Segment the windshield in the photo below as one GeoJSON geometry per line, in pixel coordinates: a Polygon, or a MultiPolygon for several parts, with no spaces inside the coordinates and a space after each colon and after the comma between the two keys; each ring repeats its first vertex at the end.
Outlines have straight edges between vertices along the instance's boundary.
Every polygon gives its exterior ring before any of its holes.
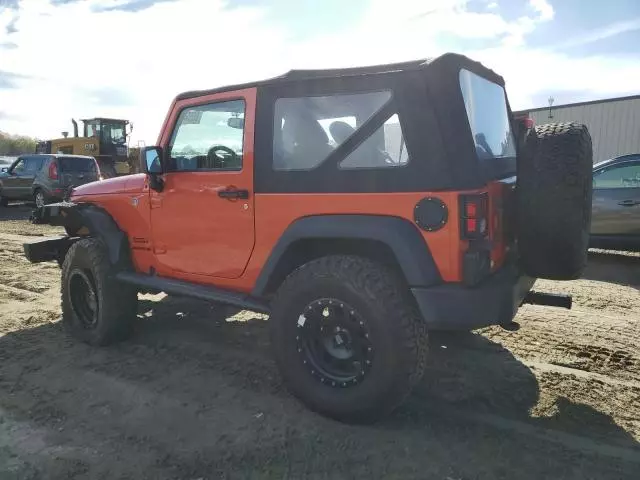
{"type": "Polygon", "coordinates": [[[504,88],[467,70],[461,69],[459,78],[467,115],[473,136],[478,157],[490,178],[495,178],[515,175],[516,165],[515,159],[516,155],[515,141],[510,125],[504,88]]]}
{"type": "Polygon", "coordinates": [[[126,143],[125,122],[113,122],[103,121],[101,126],[102,128],[102,137],[103,141],[107,143],[120,144],[120,145],[126,143]]]}

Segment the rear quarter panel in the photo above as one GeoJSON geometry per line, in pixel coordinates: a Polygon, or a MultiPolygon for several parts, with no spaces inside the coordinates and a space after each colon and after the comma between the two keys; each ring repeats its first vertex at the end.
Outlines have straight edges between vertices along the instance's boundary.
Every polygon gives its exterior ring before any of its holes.
{"type": "MultiPolygon", "coordinates": [[[[394,193],[376,195],[364,194],[257,194],[255,200],[256,244],[252,258],[246,270],[244,287],[247,291],[251,289],[274,247],[287,228],[298,219],[310,216],[350,214],[375,215],[386,215],[406,219],[413,223],[413,212],[418,201],[428,195],[424,193],[394,193]]],[[[436,195],[448,206],[450,219],[446,227],[434,232],[426,232],[416,228],[426,240],[443,280],[454,281],[459,278],[460,265],[459,244],[459,227],[456,214],[450,212],[457,212],[457,193],[444,192],[436,195]]]]}

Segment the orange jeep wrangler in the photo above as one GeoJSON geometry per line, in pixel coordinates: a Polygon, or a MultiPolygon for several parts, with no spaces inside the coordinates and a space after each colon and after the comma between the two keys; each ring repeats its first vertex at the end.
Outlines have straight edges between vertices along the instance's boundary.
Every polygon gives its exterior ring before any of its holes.
{"type": "Polygon", "coordinates": [[[467,330],[496,324],[515,330],[514,315],[523,302],[571,308],[571,297],[531,292],[536,277],[563,280],[579,278],[585,265],[591,218],[591,139],[585,126],[571,123],[533,127],[512,115],[501,76],[464,56],[449,53],[433,60],[335,70],[292,71],[277,78],[246,84],[180,94],[171,104],[156,145],[141,150],[142,173],[78,186],[66,201],[36,208],[31,221],[64,226],[68,235],[24,244],[25,255],[31,262],[58,261],[61,265],[62,321],[74,336],[90,344],[105,345],[128,336],[136,319],[138,292],[159,292],[213,301],[269,314],[271,340],[277,364],[288,388],[311,409],[341,421],[372,422],[399,405],[424,373],[429,330],[467,330]]]}

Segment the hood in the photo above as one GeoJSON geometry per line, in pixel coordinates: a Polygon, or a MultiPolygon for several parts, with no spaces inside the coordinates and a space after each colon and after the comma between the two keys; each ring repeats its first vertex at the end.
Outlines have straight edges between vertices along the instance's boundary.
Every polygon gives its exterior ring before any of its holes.
{"type": "Polygon", "coordinates": [[[76,196],[99,195],[125,193],[138,193],[143,191],[146,178],[146,174],[135,174],[120,177],[116,177],[105,180],[88,183],[73,189],[72,198],[76,196]]]}

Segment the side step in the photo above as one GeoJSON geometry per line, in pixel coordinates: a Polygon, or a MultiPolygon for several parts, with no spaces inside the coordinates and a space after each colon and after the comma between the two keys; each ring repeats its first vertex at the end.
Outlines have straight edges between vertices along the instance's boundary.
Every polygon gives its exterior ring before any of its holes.
{"type": "Polygon", "coordinates": [[[571,309],[572,307],[572,298],[570,295],[554,294],[531,291],[524,297],[523,303],[541,305],[571,309]]]}
{"type": "Polygon", "coordinates": [[[173,295],[188,297],[214,302],[226,304],[261,313],[269,313],[269,307],[267,303],[248,295],[179,280],[165,278],[153,275],[148,275],[129,272],[120,272],[115,275],[117,280],[150,290],[155,291],[160,291],[173,295]]]}

